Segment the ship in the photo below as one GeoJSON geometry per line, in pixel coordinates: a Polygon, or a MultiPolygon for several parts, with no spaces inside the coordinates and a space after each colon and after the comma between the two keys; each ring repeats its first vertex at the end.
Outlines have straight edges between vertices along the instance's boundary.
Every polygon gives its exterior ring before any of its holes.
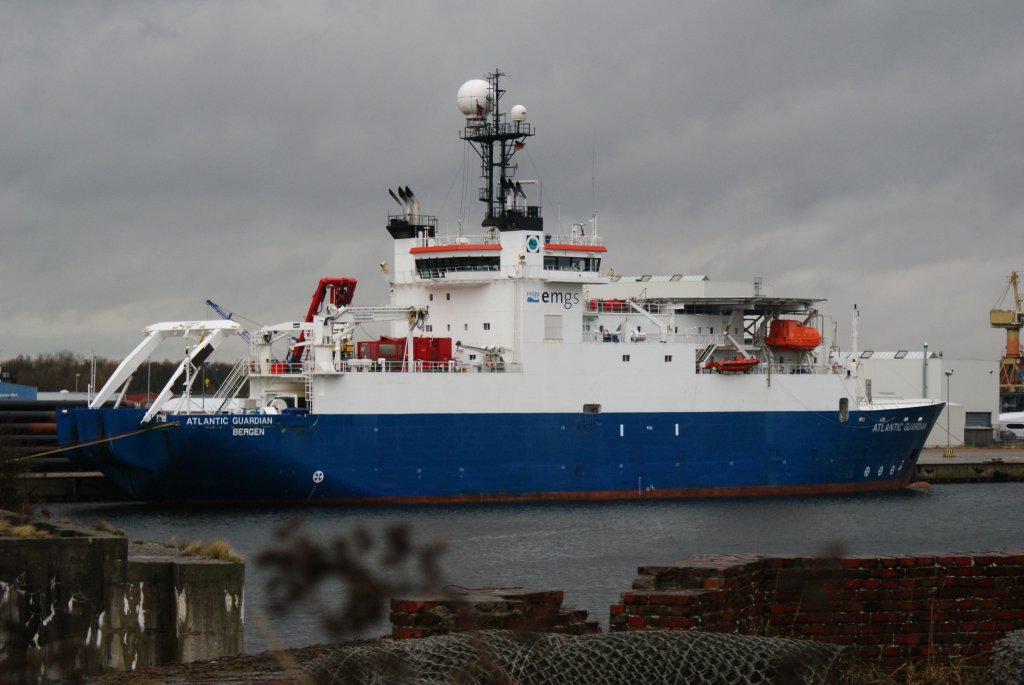
{"type": "Polygon", "coordinates": [[[464,122],[459,137],[479,158],[483,217],[479,229],[442,231],[409,186],[387,190],[397,206],[385,221],[394,255],[380,264],[391,295],[386,305],[355,305],[356,280],[329,276],[316,283],[305,317],[248,331],[231,318],[153,323],[86,407],[59,410],[58,437],[79,464],[100,470],[133,499],[169,503],[401,504],[625,500],[850,493],[903,489],[912,483],[918,457],[944,403],[917,399],[872,398],[869,380],[825,338],[819,298],[778,295],[758,277],[747,283],[717,282],[703,275],[613,275],[596,219],[547,231],[534,179],[517,178],[516,156],[536,132],[522,105],[503,110],[502,71],[496,70],[461,86],[456,97],[464,122]],[[146,407],[124,402],[129,381],[163,340],[184,337],[187,351],[169,382],[146,407]],[[222,341],[240,335],[249,346],[214,395],[197,387],[203,365],[222,341]]]}

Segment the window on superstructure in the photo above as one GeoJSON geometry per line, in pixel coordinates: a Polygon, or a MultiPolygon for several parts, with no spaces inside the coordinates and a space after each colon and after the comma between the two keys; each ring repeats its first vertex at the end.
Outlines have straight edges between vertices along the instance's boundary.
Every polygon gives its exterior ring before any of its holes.
{"type": "Polygon", "coordinates": [[[544,340],[563,340],[562,315],[544,315],[544,340]]]}
{"type": "Polygon", "coordinates": [[[625,362],[629,362],[630,360],[630,356],[629,354],[626,354],[622,355],[622,361],[625,362]]]}
{"type": "Polygon", "coordinates": [[[434,297],[432,292],[428,297],[429,301],[433,301],[434,297]]]}
{"type": "MultiPolygon", "coordinates": [[[[416,267],[417,275],[421,278],[444,278],[448,272],[488,272],[500,270],[500,257],[494,256],[458,256],[456,257],[441,257],[421,258],[416,260],[416,267]]],[[[449,294],[446,299],[451,299],[449,294]]]]}
{"type": "Polygon", "coordinates": [[[672,355],[665,355],[664,357],[664,361],[667,363],[671,363],[672,361],[672,355]]]}
{"type": "Polygon", "coordinates": [[[483,330],[487,331],[491,330],[491,324],[486,322],[484,323],[483,324],[483,330]]]}
{"type": "Polygon", "coordinates": [[[844,423],[848,421],[849,415],[849,399],[844,397],[839,399],[839,419],[840,423],[844,423]]]}
{"type": "Polygon", "coordinates": [[[598,272],[600,268],[601,259],[596,257],[561,256],[545,255],[544,260],[544,269],[555,271],[585,271],[598,272]]]}
{"type": "Polygon", "coordinates": [[[426,324],[425,327],[425,332],[429,332],[428,333],[432,332],[432,325],[430,324],[426,324]]]}

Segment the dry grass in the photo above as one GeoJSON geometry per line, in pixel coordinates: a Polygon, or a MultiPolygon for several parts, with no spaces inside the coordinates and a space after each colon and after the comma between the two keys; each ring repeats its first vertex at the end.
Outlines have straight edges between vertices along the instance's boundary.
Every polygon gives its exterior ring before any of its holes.
{"type": "Polygon", "coordinates": [[[230,546],[226,541],[220,540],[210,541],[205,547],[203,551],[204,555],[210,558],[237,563],[241,562],[241,558],[230,546]]]}
{"type": "Polygon", "coordinates": [[[40,539],[50,537],[49,531],[37,528],[31,524],[13,525],[5,519],[0,519],[0,535],[19,538],[35,538],[40,539]]]}
{"type": "Polygon", "coordinates": [[[203,548],[202,543],[193,541],[179,546],[182,556],[201,556],[203,548]]]}
{"type": "Polygon", "coordinates": [[[97,531],[107,533],[118,536],[125,536],[125,531],[116,527],[104,520],[100,520],[93,524],[92,528],[97,531]]]}
{"type": "Polygon", "coordinates": [[[989,681],[987,669],[954,662],[952,663],[936,663],[908,664],[893,671],[871,666],[857,666],[849,668],[840,680],[840,685],[988,685],[989,681]]]}
{"type": "Polygon", "coordinates": [[[206,543],[193,541],[186,544],[174,545],[177,546],[183,556],[196,556],[235,563],[241,563],[242,559],[241,555],[234,551],[226,541],[220,540],[217,540],[206,543]]]}

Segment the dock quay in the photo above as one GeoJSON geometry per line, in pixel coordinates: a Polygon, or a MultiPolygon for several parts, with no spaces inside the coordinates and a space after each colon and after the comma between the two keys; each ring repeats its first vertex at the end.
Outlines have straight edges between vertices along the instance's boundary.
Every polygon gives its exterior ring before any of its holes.
{"type": "Polygon", "coordinates": [[[945,456],[947,448],[931,448],[923,451],[916,468],[916,480],[934,483],[1005,482],[1014,481],[1024,481],[1024,445],[1017,444],[1012,447],[991,447],[987,448],[965,447],[955,447],[947,451],[953,456],[945,456]]]}
{"type": "Polygon", "coordinates": [[[0,447],[5,455],[27,459],[26,469],[18,476],[28,481],[27,496],[34,501],[81,501],[100,500],[109,501],[126,498],[101,472],[82,469],[57,450],[56,409],[85,405],[82,401],[15,400],[0,402],[0,447]],[[36,458],[33,454],[43,454],[36,458]]]}

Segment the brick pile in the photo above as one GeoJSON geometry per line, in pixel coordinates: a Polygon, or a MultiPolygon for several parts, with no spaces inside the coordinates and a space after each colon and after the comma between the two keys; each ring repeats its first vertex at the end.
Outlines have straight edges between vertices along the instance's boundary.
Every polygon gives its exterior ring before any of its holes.
{"type": "Polygon", "coordinates": [[[589,620],[587,611],[562,606],[564,593],[560,591],[536,591],[519,588],[473,589],[453,588],[441,595],[391,600],[392,637],[399,639],[419,638],[454,632],[485,629],[521,630],[579,635],[601,632],[597,621],[589,620]]]}
{"type": "Polygon", "coordinates": [[[988,554],[817,557],[698,556],[669,565],[641,567],[630,591],[622,593],[620,602],[611,607],[610,630],[694,629],[755,635],[792,637],[849,645],[852,658],[894,666],[930,658],[965,660],[969,663],[986,663],[995,643],[1012,630],[1024,629],[1024,551],[1004,551],[988,554]]]}

